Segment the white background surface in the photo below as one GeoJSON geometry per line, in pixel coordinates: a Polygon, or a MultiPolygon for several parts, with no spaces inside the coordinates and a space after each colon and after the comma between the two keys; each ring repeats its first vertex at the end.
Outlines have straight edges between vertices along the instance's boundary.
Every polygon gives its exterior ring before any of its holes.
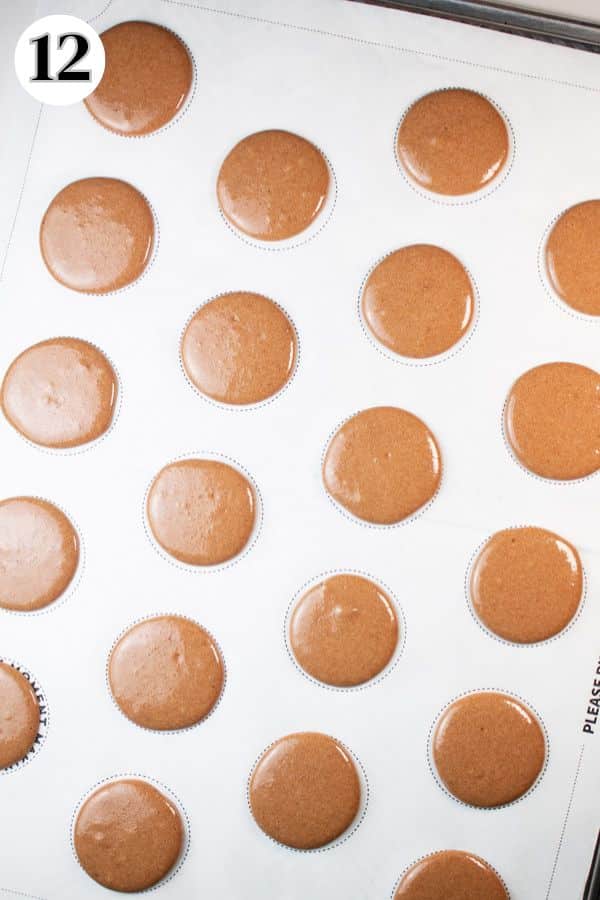
{"type": "MultiPolygon", "coordinates": [[[[190,856],[174,879],[160,888],[160,898],[373,900],[389,897],[396,878],[416,857],[449,846],[482,854],[503,874],[514,900],[574,900],[581,892],[597,830],[598,737],[583,737],[581,727],[598,653],[600,569],[599,478],[565,486],[545,483],[521,471],[503,447],[500,412],[512,380],[535,364],[560,358],[598,367],[598,327],[569,314],[549,301],[537,273],[537,249],[546,225],[558,211],[598,192],[600,60],[593,56],[464,26],[331,0],[305,2],[219,0],[222,11],[158,0],[115,0],[94,24],[101,30],[126,18],[145,18],[170,26],[190,45],[198,67],[198,92],[183,118],[157,136],[129,141],[102,130],[81,107],[43,109],[0,292],[0,372],[25,346],[54,335],[73,335],[95,341],[115,362],[124,385],[121,416],[108,438],[81,455],[59,455],[30,447],[0,419],[0,496],[37,493],[64,506],[80,527],[86,546],[86,569],[74,597],[43,615],[0,617],[0,653],[29,666],[44,688],[52,716],[46,745],[26,768],[0,777],[3,886],[48,900],[97,900],[108,895],[77,867],[68,841],[74,805],[99,779],[121,772],[147,774],[167,784],[183,803],[191,822],[190,856]],[[328,502],[320,483],[320,455],[331,428],[351,412],[380,402],[401,405],[423,417],[439,439],[445,468],[441,493],[423,517],[405,527],[380,531],[349,522],[328,502]],[[493,640],[477,627],[467,609],[462,583],[472,552],[492,531],[524,522],[554,529],[579,546],[588,578],[588,602],[574,627],[557,641],[534,648],[514,648],[493,640]],[[464,260],[480,288],[480,321],[472,339],[459,355],[439,366],[410,368],[380,356],[361,331],[356,311],[357,290],[366,271],[385,252],[418,240],[441,244],[464,260]],[[364,691],[344,693],[323,690],[301,676],[286,656],[282,625],[290,599],[303,583],[325,569],[362,568],[391,587],[408,621],[405,653],[388,678],[364,691]],[[345,742],[364,764],[371,790],[366,818],[352,838],[332,851],[300,855],[274,844],[252,823],[244,794],[249,770],[264,746],[287,732],[308,729],[326,730],[345,742]],[[427,734],[439,710],[458,692],[492,686],[518,693],[540,713],[550,736],[549,768],[532,795],[506,809],[486,812],[461,806],[441,792],[427,766],[427,734]],[[213,191],[219,165],[232,144],[250,132],[270,127],[290,128],[319,144],[338,176],[339,196],[329,224],[312,242],[285,252],[262,251],[240,242],[222,223],[213,191]],[[250,412],[221,410],[203,402],[187,385],[179,367],[178,339],[189,313],[205,298],[234,288],[261,291],[283,304],[301,333],[301,363],[293,384],[274,404],[250,412]],[[217,711],[201,727],[176,735],[153,734],[136,728],[117,712],[104,685],[106,656],[115,637],[135,618],[159,611],[183,612],[206,626],[220,642],[228,668],[227,690],[217,711]],[[262,491],[265,521],[257,545],[238,565],[209,576],[170,566],[151,546],[142,527],[142,501],[148,482],[169,458],[203,449],[229,454],[249,469],[262,491]],[[67,183],[90,174],[126,178],[149,197],[160,221],[160,246],[154,265],[140,283],[116,296],[92,299],[55,284],[42,265],[37,242],[38,223],[52,196],[67,183]],[[508,115],[516,136],[515,166],[498,191],[478,203],[460,207],[435,204],[415,194],[398,173],[393,154],[393,130],[406,107],[422,92],[455,84],[488,93],[508,115]]],[[[38,109],[11,82],[2,97],[9,128],[2,173],[13,216],[38,109]]],[[[88,18],[102,11],[99,0],[61,3],[60,11],[88,18]]],[[[6,247],[12,217],[2,210],[2,237],[6,247]]],[[[37,14],[59,10],[46,1],[37,14]]]]}

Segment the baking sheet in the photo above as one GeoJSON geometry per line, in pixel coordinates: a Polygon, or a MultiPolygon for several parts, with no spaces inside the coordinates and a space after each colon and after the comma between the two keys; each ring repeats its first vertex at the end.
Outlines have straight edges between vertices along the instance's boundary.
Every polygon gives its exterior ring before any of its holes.
{"type": "Polygon", "coordinates": [[[483,855],[503,875],[513,900],[572,900],[581,894],[597,833],[600,769],[597,737],[581,731],[598,656],[600,568],[599,478],[566,485],[546,483],[524,472],[508,454],[501,434],[501,409],[515,377],[542,361],[569,360],[598,368],[599,326],[570,314],[549,300],[537,270],[538,248],[547,225],[560,210],[598,194],[600,61],[593,56],[455,24],[333,0],[192,3],[167,0],[40,2],[28,18],[60,10],[91,19],[100,31],[124,19],[145,18],[170,27],[187,42],[196,61],[199,89],[177,123],[152,137],[126,140],[100,129],[82,106],[40,109],[15,86],[4,92],[5,114],[22,136],[6,138],[2,174],[12,211],[0,221],[6,260],[0,291],[0,371],[23,349],[41,339],[66,334],[94,341],[113,359],[121,379],[123,408],[110,436],[87,451],[62,455],[30,446],[0,419],[0,495],[37,494],[60,504],[78,525],[86,547],[85,571],[69,600],[36,616],[0,615],[0,653],[33,671],[48,700],[50,717],[46,744],[29,764],[0,778],[0,885],[47,900],[91,900],[108,895],[79,869],[70,847],[70,821],[79,799],[100,780],[123,771],[149,776],[168,786],[190,817],[190,854],[176,876],[158,890],[163,898],[387,898],[404,867],[430,851],[453,847],[483,855]],[[441,444],[445,472],[439,496],[423,516],[400,528],[368,528],[346,518],[328,501],[320,481],[320,458],[328,436],[340,419],[376,403],[403,406],[427,421],[441,444]],[[576,624],[558,640],[536,647],[512,647],[492,639],[472,620],[464,594],[464,578],[473,552],[492,531],[525,522],[555,530],[577,545],[587,574],[587,599],[576,624]],[[477,284],[480,313],[475,333],[459,354],[437,365],[409,367],[378,353],[362,331],[355,303],[361,282],[375,261],[390,250],[420,240],[445,246],[465,263],[477,284]],[[326,570],[351,568],[368,572],[392,589],[407,621],[404,652],[388,676],[364,691],[331,691],[303,678],[287,656],[283,628],[289,602],[303,584],[326,570]],[[370,786],[367,813],[351,839],[325,852],[297,853],[274,844],[254,825],[247,807],[246,781],[254,760],[271,741],[293,730],[331,732],[362,762],[370,786]],[[137,729],[116,711],[104,683],[107,652],[122,629],[141,616],[169,610],[195,618],[219,640],[229,672],[225,694],[213,716],[189,732],[165,735],[137,729]],[[93,174],[127,179],[150,199],[160,224],[160,244],[153,266],[138,284],[112,297],[83,297],[56,284],[43,267],[37,244],[38,224],[49,201],[65,183],[93,174]],[[549,736],[549,766],[534,792],[505,810],[470,809],[445,796],[428,769],[428,733],[443,705],[463,691],[490,687],[519,694],[539,713],[549,736]],[[339,186],[335,208],[326,226],[310,241],[286,250],[261,250],[240,240],[222,221],[213,193],[218,168],[227,151],[244,135],[268,127],[291,129],[313,141],[327,154],[339,186]],[[275,402],[250,411],[221,409],[204,401],[186,384],[177,355],[180,332],[191,312],[209,296],[236,289],[261,292],[281,303],[298,328],[302,353],[295,379],[275,402]],[[147,483],[168,460],[196,451],[230,455],[249,471],[262,492],[263,524],[256,546],[233,567],[197,574],[168,564],[145,537],[142,508],[147,483]],[[392,147],[395,128],[406,107],[420,94],[454,84],[488,94],[507,115],[515,135],[514,165],[499,189],[476,204],[448,205],[420,197],[399,174],[392,147]]]}

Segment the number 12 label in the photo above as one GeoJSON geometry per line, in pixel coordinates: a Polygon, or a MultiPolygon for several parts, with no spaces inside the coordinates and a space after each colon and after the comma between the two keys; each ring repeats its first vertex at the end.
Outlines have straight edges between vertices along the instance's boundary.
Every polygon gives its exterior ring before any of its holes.
{"type": "Polygon", "coordinates": [[[103,44],[99,36],[90,25],[75,16],[53,15],[38,20],[28,27],[20,37],[15,50],[15,68],[18,79],[26,91],[38,100],[53,105],[67,105],[81,101],[97,87],[103,75],[105,61],[103,44]]]}

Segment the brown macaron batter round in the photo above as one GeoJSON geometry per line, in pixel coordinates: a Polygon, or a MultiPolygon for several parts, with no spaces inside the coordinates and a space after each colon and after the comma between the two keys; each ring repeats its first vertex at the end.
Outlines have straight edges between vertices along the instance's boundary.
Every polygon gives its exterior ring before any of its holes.
{"type": "Polygon", "coordinates": [[[525,644],[547,640],[561,632],[576,615],[583,594],[583,571],[580,557],[574,546],[555,533],[536,527],[504,529],[491,536],[480,551],[471,568],[470,579],[470,596],[473,610],[484,626],[504,640],[525,644]]]}
{"type": "Polygon", "coordinates": [[[375,524],[395,524],[410,516],[433,498],[439,486],[442,468],[440,451],[434,435],[423,421],[411,413],[395,407],[373,407],[359,412],[342,424],[331,439],[325,454],[322,470],[323,481],[327,491],[334,500],[356,517],[375,524]]]}
{"type": "Polygon", "coordinates": [[[122,180],[106,177],[92,177],[76,181],[66,186],[54,197],[45,213],[40,226],[40,246],[44,261],[51,275],[61,284],[73,290],[90,294],[106,294],[123,288],[137,280],[145,270],[151,257],[154,244],[154,219],[152,211],[144,196],[135,188],[122,180]]]}
{"type": "Polygon", "coordinates": [[[99,85],[84,101],[89,112],[103,126],[109,130],[125,136],[147,135],[163,127],[177,115],[189,94],[193,78],[192,60],[183,42],[169,29],[146,21],[127,21],[115,25],[102,33],[101,38],[105,52],[105,70],[99,85]]]}
{"type": "Polygon", "coordinates": [[[535,784],[543,769],[546,756],[546,744],[543,730],[536,716],[526,705],[511,695],[493,691],[480,691],[463,696],[451,703],[442,713],[438,720],[433,734],[432,755],[440,779],[450,793],[459,800],[472,806],[486,808],[502,806],[510,803],[524,795],[535,784]]]}
{"type": "Polygon", "coordinates": [[[458,850],[444,850],[432,854],[418,861],[404,874],[394,896],[394,900],[509,900],[509,896],[503,883],[491,866],[483,859],[473,854],[458,850]]]}
{"type": "Polygon", "coordinates": [[[569,362],[552,362],[532,368],[519,377],[510,390],[505,406],[504,421],[506,437],[517,460],[527,469],[544,478],[559,480],[579,479],[595,473],[600,467],[600,374],[591,368],[569,362]]]}
{"type": "Polygon", "coordinates": [[[343,746],[333,738],[320,733],[305,732],[288,735],[278,740],[265,751],[254,768],[249,782],[249,800],[253,817],[262,830],[279,843],[298,849],[306,850],[317,849],[335,840],[354,822],[360,806],[361,794],[360,780],[354,762],[343,746]]]}
{"type": "Polygon", "coordinates": [[[386,256],[373,270],[367,279],[362,293],[361,306],[364,321],[376,340],[395,353],[410,358],[421,359],[441,355],[460,341],[469,329],[473,319],[475,306],[475,293],[467,271],[455,256],[440,247],[424,244],[418,244],[401,248],[386,256]]]}
{"type": "Polygon", "coordinates": [[[320,150],[307,140],[295,134],[281,130],[267,130],[250,135],[239,142],[230,152],[222,164],[217,181],[217,196],[220,208],[227,219],[233,226],[254,239],[266,241],[290,239],[308,228],[323,209],[330,187],[330,177],[328,164],[320,150]]]}
{"type": "Polygon", "coordinates": [[[41,446],[59,449],[80,446],[95,440],[105,433],[112,423],[118,394],[118,380],[112,365],[101,351],[89,342],[73,338],[60,337],[47,340],[27,348],[10,365],[4,377],[0,391],[2,410],[9,423],[27,439],[41,446]]]}
{"type": "Polygon", "coordinates": [[[134,625],[123,634],[114,647],[109,657],[108,674],[110,689],[117,704],[127,718],[144,728],[158,730],[174,730],[186,728],[198,723],[209,714],[219,699],[224,684],[224,665],[218,648],[209,634],[195,622],[178,615],[164,615],[144,620],[134,625]]]}
{"type": "Polygon", "coordinates": [[[65,514],[53,504],[35,497],[16,497],[0,501],[0,607],[16,611],[30,611],[44,608],[59,598],[71,583],[79,561],[79,540],[76,530],[65,514]]]}
{"type": "Polygon", "coordinates": [[[13,666],[6,662],[0,660],[0,769],[7,768],[25,758],[35,743],[40,725],[40,708],[38,700],[28,679],[13,666]]]}
{"type": "Polygon", "coordinates": [[[421,187],[434,193],[451,196],[469,194],[484,188],[497,177],[506,164],[510,149],[509,133],[505,121],[492,103],[482,95],[471,90],[453,88],[434,91],[420,98],[407,111],[398,130],[396,150],[399,162],[410,177],[421,187]]]}
{"type": "Polygon", "coordinates": [[[157,542],[167,553],[183,563],[196,566],[209,566],[223,563],[238,555],[250,540],[256,520],[256,499],[254,489],[246,477],[234,467],[214,459],[184,459],[166,465],[156,476],[149,491],[146,508],[149,526],[157,542]]]}
{"type": "Polygon", "coordinates": [[[184,369],[190,380],[199,391],[218,402],[234,405],[259,403],[279,392],[291,378],[296,360],[296,338],[293,325],[278,305],[264,296],[249,292],[234,292],[219,296],[203,305],[195,314],[187,326],[181,342],[181,353],[184,369]]]}
{"type": "Polygon", "coordinates": [[[74,824],[73,838],[76,855],[84,871],[98,883],[112,890],[129,893],[146,890],[161,881],[173,868],[180,856],[184,845],[184,828],[180,813],[172,802],[153,785],[141,779],[125,778],[105,783],[94,791],[82,804],[74,824]]]}
{"type": "Polygon", "coordinates": [[[576,204],[563,212],[553,226],[546,242],[545,251],[546,270],[551,284],[559,298],[575,310],[586,315],[600,316],[600,242],[598,238],[600,231],[600,200],[595,199],[576,204]]]}
{"type": "Polygon", "coordinates": [[[310,587],[299,599],[292,610],[289,622],[289,644],[298,664],[312,677],[326,684],[341,687],[351,687],[365,683],[380,673],[390,662],[398,642],[399,628],[397,616],[391,599],[378,585],[365,577],[353,574],[335,574],[310,587]]]}

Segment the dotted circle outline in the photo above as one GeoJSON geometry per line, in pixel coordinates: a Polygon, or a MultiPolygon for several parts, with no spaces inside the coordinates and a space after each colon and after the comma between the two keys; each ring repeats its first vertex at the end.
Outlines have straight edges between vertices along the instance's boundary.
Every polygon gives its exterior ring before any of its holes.
{"type": "Polygon", "coordinates": [[[86,565],[87,550],[83,535],[77,523],[69,513],[60,505],[53,501],[39,495],[20,495],[13,497],[4,498],[5,500],[24,499],[41,501],[49,504],[59,510],[67,519],[77,535],[78,543],[78,561],[72,577],[62,592],[56,599],[37,609],[14,609],[0,605],[0,616],[4,613],[20,617],[30,617],[46,615],[72,598],[79,588],[86,565]]]}
{"type": "Polygon", "coordinates": [[[496,687],[479,687],[456,695],[448,701],[435,717],[429,729],[427,741],[427,760],[430,773],[438,786],[445,795],[461,806],[484,813],[493,813],[507,808],[523,801],[533,793],[543,779],[548,767],[550,756],[550,741],[548,732],[545,722],[536,708],[517,693],[496,687]],[[494,806],[482,807],[467,802],[451,793],[442,780],[438,772],[433,756],[433,738],[436,727],[444,714],[455,702],[466,697],[481,693],[494,693],[507,696],[523,705],[536,719],[544,736],[545,748],[544,763],[536,778],[528,789],[521,795],[506,803],[494,806]]]}
{"type": "Polygon", "coordinates": [[[262,493],[256,481],[249,471],[234,458],[222,453],[210,450],[199,450],[183,454],[169,460],[157,471],[148,484],[144,494],[141,511],[143,528],[147,538],[153,548],[163,560],[178,569],[196,575],[209,575],[225,570],[238,563],[254,548],[262,530],[264,514],[264,505],[262,493]],[[166,467],[185,460],[203,460],[223,462],[243,475],[253,488],[256,508],[254,524],[248,541],[238,554],[224,562],[210,565],[194,565],[181,562],[164,550],[154,537],[147,518],[147,502],[150,491],[158,474],[166,467]]]}
{"type": "Polygon", "coordinates": [[[359,807],[354,819],[342,833],[336,838],[324,845],[312,848],[297,848],[280,842],[263,830],[254,817],[250,799],[250,785],[252,777],[259,763],[272,747],[285,737],[290,737],[289,733],[271,742],[255,759],[247,778],[246,787],[246,798],[249,813],[253,822],[262,834],[273,843],[292,853],[299,854],[316,854],[330,851],[347,842],[359,828],[366,816],[370,800],[371,791],[367,774],[362,762],[357,755],[344,744],[341,740],[323,732],[315,732],[328,738],[345,751],[354,764],[361,790],[359,807]]]}
{"type": "Polygon", "coordinates": [[[38,754],[42,749],[47,739],[50,723],[50,709],[45,692],[37,679],[30,670],[14,659],[0,655],[0,661],[17,671],[28,681],[35,695],[40,710],[40,721],[35,739],[25,756],[8,766],[0,768],[0,776],[8,775],[14,773],[28,765],[38,754]]]}
{"type": "Polygon", "coordinates": [[[402,881],[410,871],[424,861],[435,856],[448,852],[457,852],[462,853],[468,856],[474,856],[485,864],[496,876],[504,888],[506,896],[505,900],[511,900],[511,895],[505,880],[495,867],[486,859],[471,851],[459,850],[447,848],[435,850],[425,854],[414,860],[405,867],[398,877],[390,894],[389,900],[395,900],[396,893],[400,886],[402,881]]]}
{"type": "Polygon", "coordinates": [[[44,899],[36,895],[31,895],[15,889],[11,888],[0,887],[0,893],[3,894],[21,897],[27,898],[27,900],[42,900],[44,899]]]}
{"type": "Polygon", "coordinates": [[[358,293],[356,305],[357,314],[361,330],[371,344],[381,355],[395,363],[413,368],[424,368],[445,363],[463,351],[474,336],[479,324],[481,307],[481,297],[478,285],[471,272],[460,258],[450,251],[437,245],[430,245],[449,253],[462,267],[466,273],[473,289],[473,300],[474,310],[469,326],[463,335],[452,345],[440,353],[431,356],[419,358],[411,358],[398,353],[379,341],[369,327],[363,314],[362,301],[365,287],[368,280],[381,263],[398,251],[416,245],[410,244],[391,250],[382,256],[372,265],[363,278],[358,293]]]}
{"type": "Polygon", "coordinates": [[[86,22],[90,23],[96,20],[105,14],[108,10],[112,4],[113,0],[108,0],[104,6],[100,11],[100,12],[89,18],[86,22]]]}
{"type": "MultiPolygon", "coordinates": [[[[217,199],[217,207],[220,217],[227,228],[238,240],[247,245],[268,252],[283,252],[293,250],[309,243],[319,235],[329,223],[332,217],[338,201],[339,191],[337,176],[329,158],[317,144],[307,138],[303,138],[318,150],[327,165],[333,189],[330,199],[326,196],[325,204],[311,223],[295,235],[276,241],[263,241],[251,237],[235,227],[226,217],[217,199]]],[[[252,137],[254,133],[245,137],[252,137]]]]}
{"type": "Polygon", "coordinates": [[[213,301],[231,295],[241,293],[258,293],[253,291],[230,290],[216,294],[199,304],[188,317],[180,333],[178,348],[179,367],[188,385],[194,394],[213,407],[231,412],[254,412],[275,402],[284,394],[296,379],[302,352],[300,335],[297,326],[285,309],[276,301],[264,294],[259,295],[272,303],[285,317],[293,331],[295,343],[295,355],[294,362],[291,372],[282,386],[274,393],[260,401],[252,403],[236,404],[219,401],[202,392],[193,382],[187,372],[183,360],[183,339],[190,324],[195,317],[202,309],[213,301]]]}
{"type": "Polygon", "coordinates": [[[116,426],[121,412],[124,391],[123,382],[119,370],[114,363],[112,358],[96,343],[85,338],[76,337],[72,335],[57,335],[32,344],[19,353],[10,363],[2,379],[2,386],[10,368],[16,360],[25,353],[41,344],[50,341],[71,340],[87,344],[92,347],[103,356],[111,368],[115,376],[117,384],[116,399],[108,428],[96,438],[79,445],[68,447],[51,447],[36,443],[21,432],[4,416],[4,420],[20,439],[37,451],[50,455],[60,457],[76,456],[90,451],[108,437],[116,426]]]}
{"type": "Polygon", "coordinates": [[[153,885],[134,892],[136,894],[145,894],[156,890],[170,881],[177,875],[187,859],[191,842],[191,830],[189,817],[186,809],[179,798],[173,790],[157,779],[137,772],[114,774],[98,781],[82,795],[76,805],[71,817],[69,836],[72,853],[79,868],[87,877],[104,888],[106,887],[95,880],[86,870],[81,863],[76,851],[74,839],[74,830],[78,816],[87,799],[98,789],[107,784],[125,779],[142,781],[151,785],[173,804],[180,814],[183,828],[183,838],[182,847],[179,855],[172,867],[165,876],[153,885]]]}
{"type": "Polygon", "coordinates": [[[402,407],[392,407],[408,413],[421,421],[433,438],[439,452],[440,466],[440,477],[435,491],[429,499],[412,513],[398,522],[388,523],[377,523],[362,519],[350,512],[333,498],[325,486],[323,475],[323,468],[327,451],[334,437],[343,427],[348,422],[360,413],[373,409],[380,408],[388,404],[381,404],[376,406],[365,407],[356,411],[343,419],[330,431],[323,448],[321,455],[320,476],[321,488],[329,502],[336,510],[348,520],[365,528],[384,531],[397,529],[411,524],[425,514],[433,504],[441,490],[444,479],[444,465],[442,448],[436,434],[424,420],[419,416],[402,407]]]}
{"type": "MultiPolygon", "coordinates": [[[[197,93],[198,81],[198,70],[195,57],[188,43],[176,32],[168,26],[147,20],[143,20],[146,24],[151,24],[168,32],[178,40],[186,49],[192,65],[192,79],[190,87],[182,105],[176,112],[174,116],[158,128],[150,132],[142,134],[125,133],[112,129],[103,123],[90,112],[86,105],[86,111],[94,123],[113,136],[127,140],[140,140],[151,139],[168,130],[179,122],[187,113],[197,93]]],[[[107,5],[94,19],[99,18],[111,6],[112,0],[107,5]]],[[[124,24],[129,20],[123,20],[105,30],[124,24]]]]}
{"type": "Polygon", "coordinates": [[[114,640],[106,657],[105,672],[105,685],[112,703],[121,716],[129,723],[142,730],[155,735],[177,735],[194,730],[206,722],[216,711],[223,699],[228,679],[228,670],[225,658],[220,644],[209,630],[199,622],[191,617],[181,613],[167,612],[154,612],[138,618],[122,629],[114,640]],[[117,702],[110,685],[109,671],[111,658],[115,648],[126,634],[140,624],[159,618],[165,617],[182,619],[196,626],[203,631],[218,652],[223,672],[223,678],[221,688],[218,697],[207,713],[200,719],[192,724],[181,728],[167,729],[155,729],[144,726],[127,716],[117,702]]]}
{"type": "MultiPolygon", "coordinates": [[[[547,268],[545,264],[545,252],[550,235],[558,221],[572,209],[576,206],[589,201],[584,201],[577,202],[557,213],[546,227],[539,241],[537,252],[537,272],[545,293],[555,306],[574,319],[595,326],[600,325],[600,314],[590,314],[580,311],[561,298],[553,286],[547,274],[547,268]]],[[[600,203],[600,198],[589,198],[593,201],[600,203]]]]}
{"type": "Polygon", "coordinates": [[[372,575],[361,570],[350,568],[339,568],[327,570],[308,580],[296,591],[289,603],[284,617],[283,628],[284,645],[289,659],[297,670],[309,681],[323,689],[338,693],[353,693],[369,689],[385,679],[395,670],[405,650],[407,631],[405,612],[396,595],[387,585],[372,575]],[[304,669],[297,660],[292,650],[289,635],[290,618],[293,610],[311,586],[316,586],[323,580],[336,575],[352,575],[362,577],[369,581],[386,595],[391,604],[395,614],[398,628],[398,638],[393,652],[385,666],[367,681],[352,685],[334,685],[321,681],[304,669]]]}
{"type": "Polygon", "coordinates": [[[413,100],[403,113],[394,132],[393,152],[396,165],[406,184],[418,195],[438,205],[449,207],[457,207],[474,205],[487,198],[503,185],[513,168],[517,147],[515,132],[511,120],[497,102],[484,93],[456,85],[449,85],[429,91],[413,100]],[[489,102],[501,117],[505,125],[509,142],[509,150],[507,159],[498,174],[485,186],[478,191],[460,195],[446,195],[427,190],[411,179],[399,159],[397,146],[399,131],[407,115],[416,104],[432,93],[439,93],[453,90],[463,90],[481,97],[489,102]]]}
{"type": "MultiPolygon", "coordinates": [[[[569,479],[555,479],[539,475],[535,472],[527,468],[517,457],[513,450],[508,438],[506,431],[506,411],[511,394],[515,384],[521,377],[544,364],[545,363],[541,363],[523,372],[512,382],[503,404],[500,420],[500,429],[504,446],[511,460],[528,476],[544,484],[560,487],[568,487],[572,485],[584,483],[598,476],[600,472],[600,468],[586,475],[577,478],[569,479]]],[[[591,368],[579,363],[571,363],[586,368],[591,368]]]]}
{"type": "Polygon", "coordinates": [[[133,189],[141,196],[151,212],[153,223],[153,236],[151,252],[138,276],[133,280],[113,290],[101,292],[80,290],[60,282],[54,275],[47,264],[40,250],[44,266],[48,274],[57,285],[73,294],[93,298],[101,301],[105,298],[120,295],[138,285],[148,274],[154,266],[159,250],[161,239],[161,233],[160,224],[156,210],[146,194],[136,186],[121,178],[113,176],[87,176],[68,183],[53,196],[42,218],[42,222],[48,210],[60,192],[78,181],[84,181],[93,178],[104,178],[105,180],[118,181],[133,189]]]}
{"type": "MultiPolygon", "coordinates": [[[[583,612],[588,597],[588,578],[578,548],[565,538],[555,532],[550,532],[574,548],[580,563],[582,575],[582,586],[581,595],[575,613],[563,628],[556,634],[538,641],[522,642],[512,641],[497,634],[487,627],[476,613],[472,601],[470,589],[471,576],[473,568],[483,549],[499,532],[495,531],[480,543],[471,556],[465,572],[463,585],[465,598],[469,612],[475,623],[484,634],[499,643],[518,649],[533,649],[553,643],[562,637],[573,628],[583,612]]],[[[513,531],[532,528],[549,532],[551,530],[530,524],[508,525],[498,531],[513,531]]]]}

